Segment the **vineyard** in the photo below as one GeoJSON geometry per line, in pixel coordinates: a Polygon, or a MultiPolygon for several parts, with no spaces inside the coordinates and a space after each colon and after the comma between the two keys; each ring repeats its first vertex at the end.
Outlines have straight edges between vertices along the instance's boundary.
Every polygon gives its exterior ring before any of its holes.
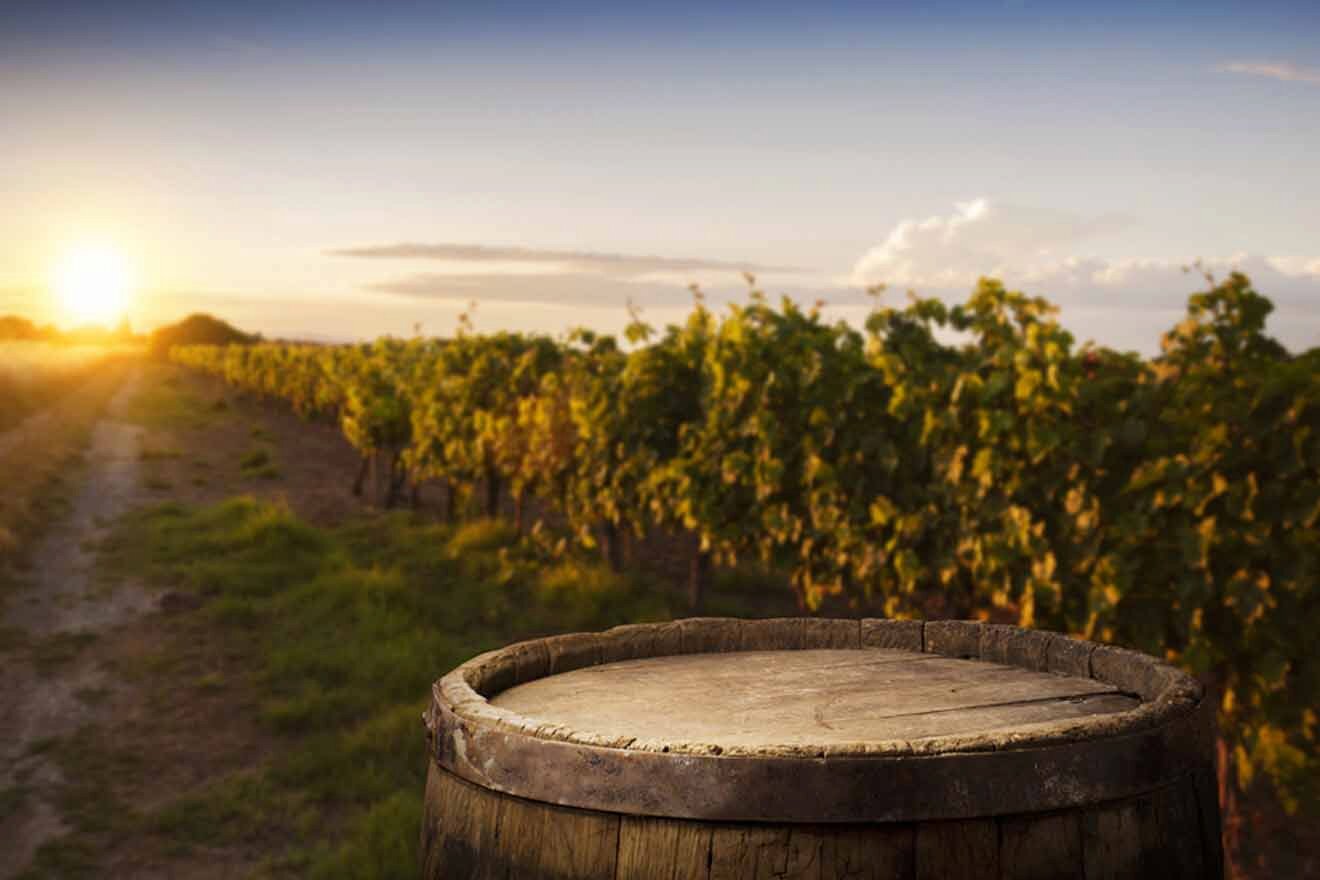
{"type": "Polygon", "coordinates": [[[1206,679],[1221,695],[1225,808],[1261,772],[1291,811],[1316,807],[1320,665],[1313,644],[1320,610],[1320,349],[1292,355],[1265,334],[1271,303],[1237,273],[1190,298],[1185,319],[1164,336],[1160,356],[1150,359],[1074,342],[1050,304],[986,280],[957,307],[915,297],[904,308],[875,307],[863,331],[753,291],[748,303],[717,314],[699,300],[684,324],[659,331],[636,319],[623,342],[582,329],[559,339],[507,333],[479,334],[465,321],[452,339],[391,339],[347,347],[280,344],[175,347],[171,358],[256,394],[281,399],[309,419],[336,423],[362,458],[359,472],[343,476],[385,506],[405,504],[423,483],[446,486],[449,510],[476,508],[493,517],[511,497],[517,526],[547,554],[562,553],[569,542],[597,549],[617,568],[625,541],[659,529],[693,534],[689,599],[698,607],[711,567],[753,560],[787,575],[802,609],[881,607],[890,616],[917,616],[934,595],[951,616],[1014,615],[1024,625],[1063,630],[1164,655],[1206,679]]]}

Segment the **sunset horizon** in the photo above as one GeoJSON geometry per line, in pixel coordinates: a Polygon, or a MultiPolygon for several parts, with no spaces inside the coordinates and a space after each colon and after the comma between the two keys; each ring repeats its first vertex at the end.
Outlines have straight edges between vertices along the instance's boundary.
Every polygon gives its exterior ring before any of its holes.
{"type": "Polygon", "coordinates": [[[959,302],[983,275],[1057,303],[1078,339],[1151,354],[1202,280],[1182,270],[1197,261],[1219,277],[1239,268],[1277,305],[1271,329],[1293,350],[1320,337],[1320,160],[1306,148],[1320,133],[1320,58],[1312,39],[1320,13],[1311,3],[1211,4],[1190,15],[1152,4],[948,4],[941,14],[902,4],[713,11],[687,4],[647,13],[592,6],[406,7],[384,16],[356,4],[298,4],[285,10],[146,2],[102,10],[73,3],[19,4],[0,11],[0,102],[6,109],[9,160],[0,172],[8,212],[0,224],[0,310],[67,327],[79,322],[57,290],[60,267],[77,248],[101,248],[133,274],[121,312],[146,329],[204,310],[264,334],[350,341],[422,330],[444,336],[474,301],[479,328],[557,334],[578,325],[617,333],[627,322],[630,303],[659,325],[682,319],[697,283],[713,305],[744,300],[747,271],[769,295],[827,304],[827,313],[861,326],[877,283],[898,303],[907,290],[959,302]]]}

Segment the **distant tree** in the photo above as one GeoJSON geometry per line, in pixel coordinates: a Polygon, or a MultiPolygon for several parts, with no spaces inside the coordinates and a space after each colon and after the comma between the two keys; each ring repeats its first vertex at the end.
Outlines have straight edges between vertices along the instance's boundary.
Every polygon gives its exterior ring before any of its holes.
{"type": "Polygon", "coordinates": [[[170,348],[177,345],[194,345],[198,344],[213,345],[250,344],[260,340],[260,335],[244,333],[225,321],[206,314],[198,313],[188,316],[179,322],[159,328],[151,334],[150,349],[152,356],[163,359],[168,357],[170,348]]]}
{"type": "Polygon", "coordinates": [[[14,340],[35,341],[51,339],[55,333],[52,327],[39,327],[29,319],[14,315],[0,316],[0,340],[14,340]]]}

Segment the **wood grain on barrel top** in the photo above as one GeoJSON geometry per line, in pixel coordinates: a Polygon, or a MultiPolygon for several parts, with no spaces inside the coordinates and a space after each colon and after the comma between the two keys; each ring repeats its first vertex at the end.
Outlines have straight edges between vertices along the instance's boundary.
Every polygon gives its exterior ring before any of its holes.
{"type": "Polygon", "coordinates": [[[492,697],[492,705],[526,716],[607,737],[640,737],[720,743],[726,747],[810,743],[826,746],[838,743],[972,734],[1044,722],[1125,711],[1136,707],[1140,701],[1099,680],[1031,671],[997,664],[898,650],[801,650],[679,655],[632,660],[578,669],[521,684],[492,697]]]}

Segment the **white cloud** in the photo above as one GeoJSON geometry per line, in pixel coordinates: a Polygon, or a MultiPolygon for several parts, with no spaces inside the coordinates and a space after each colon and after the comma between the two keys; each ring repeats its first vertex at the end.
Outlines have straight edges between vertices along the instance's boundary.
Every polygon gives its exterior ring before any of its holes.
{"type": "MultiPolygon", "coordinates": [[[[425,261],[426,270],[365,284],[365,289],[410,299],[443,302],[479,301],[624,309],[628,303],[651,307],[677,307],[694,302],[690,286],[698,284],[712,304],[744,299],[748,289],[742,273],[749,272],[767,281],[766,288],[778,292],[787,284],[796,293],[802,292],[805,269],[702,258],[654,256],[587,251],[537,249],[509,246],[442,243],[398,243],[327,250],[329,256],[356,258],[365,261],[425,261]]],[[[807,277],[807,295],[818,295],[820,285],[829,283],[807,277]]]]}
{"type": "Polygon", "coordinates": [[[1057,211],[994,203],[984,197],[956,204],[953,214],[899,222],[882,243],[870,249],[855,263],[851,281],[861,285],[882,284],[907,287],[971,287],[980,276],[998,276],[1012,270],[1026,281],[1050,275],[1062,268],[1074,271],[1061,249],[1083,239],[1119,229],[1128,224],[1127,218],[1111,215],[1088,219],[1057,211]]]}
{"type": "Polygon", "coordinates": [[[1320,276],[1320,258],[1296,256],[1278,256],[1266,258],[1271,267],[1281,273],[1292,275],[1311,275],[1320,276]]]}
{"type": "MultiPolygon", "coordinates": [[[[1089,219],[1036,209],[1002,207],[984,198],[955,205],[952,214],[898,223],[880,244],[870,249],[855,264],[850,281],[858,287],[880,283],[954,301],[962,301],[981,276],[996,277],[1009,286],[1048,299],[1062,307],[1062,320],[1082,337],[1152,351],[1160,335],[1185,308],[1188,295],[1206,286],[1197,270],[1185,271],[1196,259],[1104,259],[1075,253],[1084,240],[1120,225],[1120,218],[1089,219]]],[[[1238,254],[1199,261],[1203,269],[1219,279],[1236,270],[1244,272],[1277,309],[1270,330],[1292,348],[1308,348],[1320,342],[1314,331],[1320,324],[1320,257],[1238,254]]]]}
{"type": "Polygon", "coordinates": [[[1269,78],[1284,81],[1320,84],[1320,68],[1300,66],[1287,62],[1257,62],[1235,61],[1219,65],[1216,69],[1221,72],[1269,78]]]}
{"type": "Polygon", "coordinates": [[[419,273],[369,285],[369,289],[402,297],[425,300],[499,302],[532,304],[558,304],[591,307],[613,306],[622,309],[630,302],[648,305],[679,305],[692,302],[692,293],[682,286],[625,280],[584,273],[568,274],[518,275],[419,273]]]}
{"type": "MultiPolygon", "coordinates": [[[[526,305],[531,308],[547,305],[601,309],[617,309],[622,315],[630,303],[638,307],[668,309],[691,307],[695,298],[688,284],[643,278],[617,278],[586,273],[533,275],[417,273],[367,285],[368,290],[417,301],[464,303],[470,301],[526,305]]],[[[758,285],[775,300],[783,293],[801,303],[810,304],[818,300],[844,304],[853,304],[869,301],[856,288],[829,287],[825,284],[775,284],[758,285]]],[[[749,287],[742,279],[732,282],[727,279],[721,283],[701,284],[705,302],[714,307],[746,301],[749,287]]]]}
{"type": "MultiPolygon", "coordinates": [[[[899,222],[882,242],[865,253],[855,264],[850,281],[860,287],[880,283],[893,287],[913,287],[930,294],[965,294],[980,277],[993,277],[1051,299],[1100,305],[1175,307],[1185,300],[1186,292],[1202,285],[1201,277],[1184,269],[1197,258],[1157,260],[1141,259],[1108,260],[1076,254],[1073,249],[1087,239],[1125,224],[1121,217],[1085,218],[1044,209],[997,205],[983,198],[956,204],[951,215],[899,222]]],[[[1320,258],[1298,256],[1276,257],[1241,254],[1201,261],[1206,270],[1221,276],[1235,269],[1246,272],[1277,303],[1320,308],[1320,258]]]]}

